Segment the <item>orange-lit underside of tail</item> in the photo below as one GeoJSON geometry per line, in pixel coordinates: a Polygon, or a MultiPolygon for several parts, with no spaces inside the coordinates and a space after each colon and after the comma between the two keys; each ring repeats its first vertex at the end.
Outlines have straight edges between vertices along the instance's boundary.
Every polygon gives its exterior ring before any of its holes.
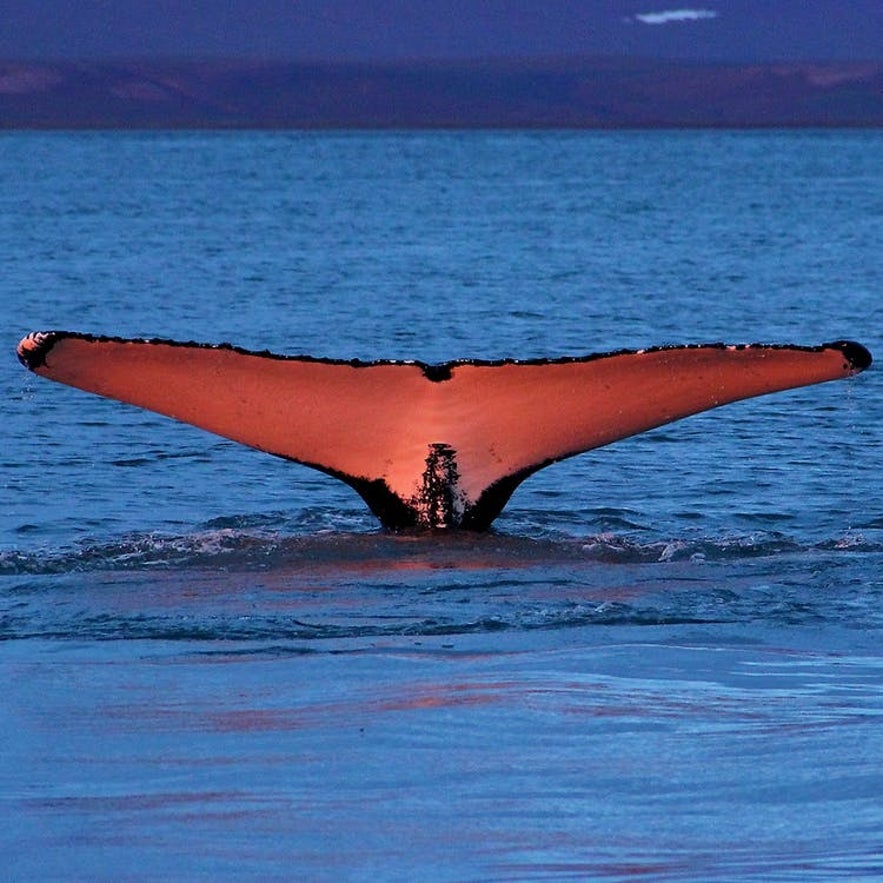
{"type": "Polygon", "coordinates": [[[520,481],[544,465],[728,402],[847,376],[870,365],[870,354],[857,344],[839,343],[817,347],[713,345],[674,347],[554,360],[486,362],[464,361],[432,366],[414,362],[347,362],[249,352],[231,346],[108,338],[60,332],[30,334],[19,345],[19,358],[38,375],[164,414],[258,449],[319,468],[352,484],[386,525],[464,526],[484,529],[493,520],[520,481]]]}

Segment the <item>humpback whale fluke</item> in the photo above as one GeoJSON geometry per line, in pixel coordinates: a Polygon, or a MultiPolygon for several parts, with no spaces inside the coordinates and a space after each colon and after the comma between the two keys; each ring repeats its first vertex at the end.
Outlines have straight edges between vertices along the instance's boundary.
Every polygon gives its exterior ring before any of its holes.
{"type": "Polygon", "coordinates": [[[860,344],[843,340],[817,346],[695,344],[551,359],[483,361],[461,360],[432,365],[416,361],[346,361],[248,351],[228,344],[213,345],[155,339],[134,340],[61,331],[32,332],[18,344],[18,356],[25,366],[41,376],[163,414],[252,447],[319,469],[352,485],[385,526],[395,528],[418,526],[487,529],[521,481],[548,464],[687,416],[745,398],[851,376],[871,365],[871,354],[860,344]]]}

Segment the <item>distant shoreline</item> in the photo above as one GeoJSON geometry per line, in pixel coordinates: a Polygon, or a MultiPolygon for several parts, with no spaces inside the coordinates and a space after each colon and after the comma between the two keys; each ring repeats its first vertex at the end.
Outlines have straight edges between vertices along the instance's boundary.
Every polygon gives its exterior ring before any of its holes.
{"type": "Polygon", "coordinates": [[[371,63],[295,62],[235,60],[0,61],[0,130],[109,129],[302,130],[559,129],[587,130],[681,128],[718,129],[819,128],[875,128],[883,126],[883,62],[796,62],[753,64],[679,62],[624,58],[566,58],[371,63]]]}

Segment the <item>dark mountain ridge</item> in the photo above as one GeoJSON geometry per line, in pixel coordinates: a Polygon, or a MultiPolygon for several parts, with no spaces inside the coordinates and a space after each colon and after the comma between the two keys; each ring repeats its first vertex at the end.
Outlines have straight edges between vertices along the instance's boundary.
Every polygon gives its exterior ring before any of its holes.
{"type": "Polygon", "coordinates": [[[883,62],[792,62],[761,64],[712,63],[612,58],[386,62],[382,63],[250,61],[244,60],[0,61],[0,129],[97,128],[524,128],[781,127],[875,127],[883,125],[883,62]]]}

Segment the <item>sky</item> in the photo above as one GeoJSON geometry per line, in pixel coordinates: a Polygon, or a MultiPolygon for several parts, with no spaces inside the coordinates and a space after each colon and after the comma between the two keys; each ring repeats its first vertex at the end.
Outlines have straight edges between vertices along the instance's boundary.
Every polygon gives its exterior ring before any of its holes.
{"type": "Polygon", "coordinates": [[[642,3],[631,0],[0,0],[0,59],[105,59],[117,57],[241,57],[293,60],[371,60],[545,56],[619,55],[718,61],[883,60],[883,0],[648,0],[642,3]]]}

